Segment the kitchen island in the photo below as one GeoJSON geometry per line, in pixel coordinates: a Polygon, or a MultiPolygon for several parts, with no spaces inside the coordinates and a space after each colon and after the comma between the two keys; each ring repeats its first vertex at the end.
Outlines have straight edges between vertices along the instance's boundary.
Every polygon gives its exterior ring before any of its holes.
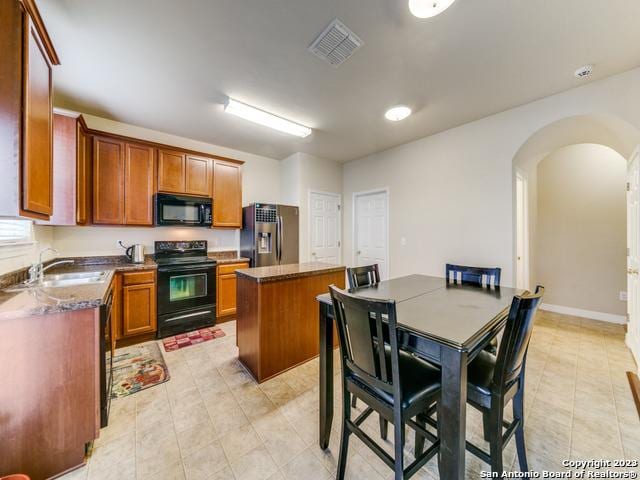
{"type": "Polygon", "coordinates": [[[237,282],[237,337],[240,360],[260,383],[317,356],[319,352],[319,321],[317,305],[315,299],[317,295],[328,292],[328,286],[334,284],[343,289],[345,285],[345,267],[316,262],[253,268],[236,270],[237,282]]]}

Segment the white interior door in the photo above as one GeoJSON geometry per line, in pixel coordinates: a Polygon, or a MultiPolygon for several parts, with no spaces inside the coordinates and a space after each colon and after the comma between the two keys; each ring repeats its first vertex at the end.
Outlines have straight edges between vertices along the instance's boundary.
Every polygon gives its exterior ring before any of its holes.
{"type": "Polygon", "coordinates": [[[341,256],[340,252],[341,248],[340,207],[340,195],[334,194],[310,192],[310,250],[311,260],[333,264],[341,264],[341,256]]]}
{"type": "Polygon", "coordinates": [[[386,191],[359,194],[355,194],[355,212],[354,216],[355,226],[355,244],[356,248],[355,257],[356,266],[367,265],[377,263],[379,267],[380,275],[382,279],[388,278],[388,204],[386,191]]]}
{"type": "Polygon", "coordinates": [[[516,231],[516,284],[517,288],[525,289],[529,289],[529,255],[528,248],[529,244],[528,239],[528,203],[527,180],[522,174],[518,173],[516,175],[516,231]]]}
{"type": "Polygon", "coordinates": [[[640,284],[639,280],[640,260],[640,156],[637,149],[628,166],[627,181],[627,243],[628,247],[627,264],[627,304],[629,321],[628,330],[628,343],[636,357],[636,361],[640,366],[640,284]]]}

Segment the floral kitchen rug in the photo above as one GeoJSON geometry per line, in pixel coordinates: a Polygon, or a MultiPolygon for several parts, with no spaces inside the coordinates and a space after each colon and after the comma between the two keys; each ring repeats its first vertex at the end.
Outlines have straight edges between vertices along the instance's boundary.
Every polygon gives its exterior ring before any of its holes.
{"type": "Polygon", "coordinates": [[[123,397],[168,381],[170,377],[168,369],[157,342],[147,342],[147,343],[116,349],[113,359],[112,378],[112,398],[123,397]]]}

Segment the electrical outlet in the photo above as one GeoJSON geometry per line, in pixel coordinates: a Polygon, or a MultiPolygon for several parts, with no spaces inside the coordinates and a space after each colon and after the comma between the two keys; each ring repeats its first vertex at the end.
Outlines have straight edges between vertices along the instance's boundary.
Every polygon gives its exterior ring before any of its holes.
{"type": "Polygon", "coordinates": [[[620,291],[619,294],[619,300],[622,301],[627,301],[627,291],[620,291]]]}
{"type": "Polygon", "coordinates": [[[401,237],[400,242],[401,246],[406,246],[407,242],[406,238],[405,237],[401,237]]]}

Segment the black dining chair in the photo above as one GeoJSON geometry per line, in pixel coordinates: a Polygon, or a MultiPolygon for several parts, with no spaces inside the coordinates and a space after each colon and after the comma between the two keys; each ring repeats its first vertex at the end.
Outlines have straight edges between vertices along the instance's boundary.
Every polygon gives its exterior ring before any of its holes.
{"type": "MultiPolygon", "coordinates": [[[[379,269],[377,264],[357,267],[347,267],[347,276],[349,288],[353,289],[358,287],[374,285],[380,283],[379,269]]],[[[385,424],[381,421],[380,425],[381,431],[381,435],[386,439],[386,431],[385,424]]],[[[353,396],[352,399],[352,406],[354,409],[357,405],[357,397],[353,396]]]]}
{"type": "Polygon", "coordinates": [[[497,267],[490,268],[482,267],[464,266],[460,265],[446,264],[446,279],[451,282],[455,283],[470,284],[474,284],[480,286],[491,286],[498,287],[500,284],[501,268],[497,267]]]}
{"type": "Polygon", "coordinates": [[[347,268],[347,273],[349,288],[351,289],[364,286],[374,285],[380,283],[380,278],[379,269],[377,264],[357,267],[351,267],[347,268]]]}
{"type": "MultiPolygon", "coordinates": [[[[377,285],[380,281],[379,269],[377,264],[357,267],[347,267],[347,276],[349,288],[352,289],[366,286],[377,285]]],[[[386,420],[381,416],[379,420],[380,430],[381,437],[386,440],[388,431],[388,425],[386,420]]],[[[357,404],[357,397],[352,394],[351,404],[352,408],[356,408],[357,404]]]]}
{"type": "MultiPolygon", "coordinates": [[[[482,413],[485,439],[489,442],[491,452],[487,453],[472,443],[466,442],[466,449],[490,465],[493,473],[503,474],[503,450],[514,434],[519,463],[521,472],[529,471],[526,455],[524,429],[524,397],[526,357],[533,327],[535,313],[544,293],[544,287],[538,286],[534,294],[527,292],[514,298],[511,305],[502,340],[497,356],[483,350],[468,366],[467,402],[482,413]],[[509,423],[504,420],[504,410],[511,400],[513,411],[513,420],[509,423]]],[[[420,423],[434,421],[423,416],[419,419],[420,423]]],[[[422,446],[416,440],[416,452],[421,452],[422,446]]]]}
{"type": "MultiPolygon", "coordinates": [[[[446,264],[446,278],[448,282],[456,284],[469,284],[487,288],[495,288],[500,286],[501,268],[497,267],[488,268],[486,267],[478,267],[446,264]]],[[[497,338],[493,338],[484,349],[496,355],[498,344],[497,338]]]]}
{"type": "Polygon", "coordinates": [[[396,479],[409,478],[414,474],[439,451],[439,437],[412,419],[419,414],[430,416],[437,408],[441,384],[440,371],[426,362],[398,348],[396,305],[394,301],[381,301],[356,296],[331,285],[330,290],[334,310],[340,345],[343,410],[342,415],[342,431],[338,464],[337,480],[342,480],[345,474],[350,434],[354,434],[374,452],[387,465],[394,470],[396,479]],[[374,410],[393,425],[394,435],[394,457],[390,455],[371,438],[360,426],[374,410]],[[405,425],[416,431],[416,436],[430,441],[431,445],[425,452],[421,452],[411,464],[404,468],[403,449],[405,442],[405,425]],[[351,419],[350,394],[356,394],[368,407],[355,420],[351,419]],[[388,343],[383,337],[383,323],[388,327],[388,343]],[[374,333],[371,327],[371,319],[375,321],[374,333]]]}

